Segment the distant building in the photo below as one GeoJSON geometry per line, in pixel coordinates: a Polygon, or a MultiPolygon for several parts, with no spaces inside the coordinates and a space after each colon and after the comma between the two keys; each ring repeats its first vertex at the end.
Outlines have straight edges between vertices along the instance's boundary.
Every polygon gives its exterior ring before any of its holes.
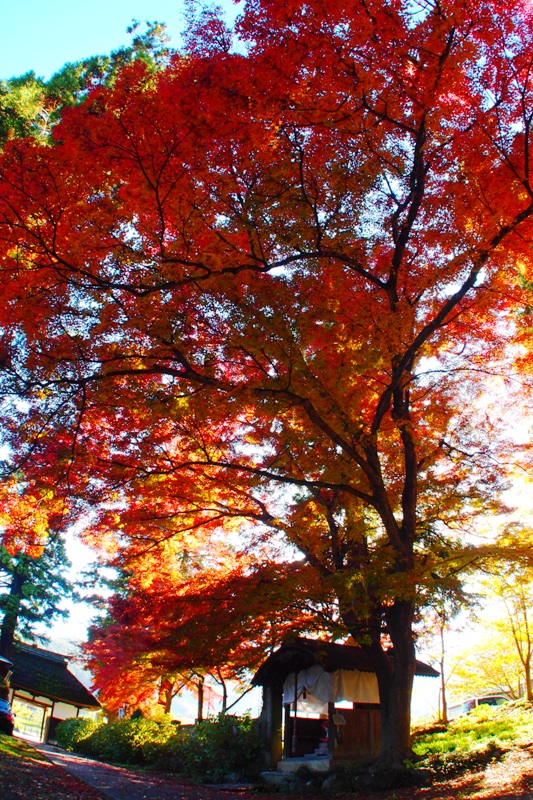
{"type": "Polygon", "coordinates": [[[90,715],[100,709],[100,703],[76,677],[68,668],[68,658],[63,655],[34,646],[16,643],[12,657],[13,669],[10,681],[11,687],[11,701],[15,718],[15,731],[38,741],[46,742],[54,738],[56,727],[61,721],[71,717],[90,715]]]}

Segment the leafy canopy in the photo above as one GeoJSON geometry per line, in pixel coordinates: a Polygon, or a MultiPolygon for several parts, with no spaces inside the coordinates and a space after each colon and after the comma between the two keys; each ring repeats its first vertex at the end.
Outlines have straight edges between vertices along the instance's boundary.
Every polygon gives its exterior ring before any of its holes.
{"type": "Polygon", "coordinates": [[[186,553],[241,530],[243,548],[257,562],[290,562],[297,551],[334,597],[337,623],[355,636],[375,660],[382,701],[384,753],[400,761],[408,752],[408,707],[414,665],[413,624],[417,614],[445,584],[452,590],[458,569],[476,556],[468,537],[476,512],[494,510],[518,449],[502,435],[498,402],[505,379],[514,378],[505,402],[519,412],[530,378],[518,381],[513,370],[524,281],[530,280],[533,197],[530,174],[532,15],[522,2],[448,0],[443,3],[250,0],[235,28],[239,47],[215,13],[196,15],[186,53],[172,55],[165,68],[155,72],[136,60],[117,74],[112,85],[99,85],[54,128],[54,147],[24,140],[8,142],[0,161],[0,252],[4,285],[2,394],[6,399],[6,435],[16,454],[68,490],[74,514],[93,510],[93,539],[129,566],[171,537],[186,553]]]}

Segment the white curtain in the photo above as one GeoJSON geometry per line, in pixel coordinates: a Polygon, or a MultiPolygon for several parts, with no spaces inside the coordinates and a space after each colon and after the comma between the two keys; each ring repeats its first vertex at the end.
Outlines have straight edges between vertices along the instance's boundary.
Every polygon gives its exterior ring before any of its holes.
{"type": "Polygon", "coordinates": [[[339,670],[333,673],[325,672],[318,664],[308,669],[288,675],[285,681],[283,691],[283,703],[294,703],[295,693],[298,698],[298,705],[302,711],[306,710],[303,703],[307,706],[312,705],[315,713],[327,713],[327,703],[345,701],[369,703],[379,703],[379,697],[376,674],[355,670],[339,670]],[[325,712],[318,711],[317,705],[325,706],[325,712]],[[306,700],[302,697],[305,690],[306,700]]]}

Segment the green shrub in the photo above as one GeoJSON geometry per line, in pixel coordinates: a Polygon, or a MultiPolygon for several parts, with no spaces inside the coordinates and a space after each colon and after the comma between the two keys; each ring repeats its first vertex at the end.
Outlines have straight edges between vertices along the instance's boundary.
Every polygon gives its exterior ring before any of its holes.
{"type": "Polygon", "coordinates": [[[147,764],[156,769],[184,773],[182,751],[185,746],[184,742],[189,736],[189,731],[179,726],[172,726],[171,733],[164,741],[159,738],[145,743],[143,747],[143,753],[147,764]]]}
{"type": "Polygon", "coordinates": [[[77,750],[79,742],[85,739],[95,731],[99,724],[91,719],[79,717],[77,718],[70,718],[60,723],[56,730],[56,740],[59,745],[67,750],[77,750]]]}
{"type": "Polygon", "coordinates": [[[97,727],[91,735],[80,741],[77,747],[79,752],[97,759],[117,763],[142,765],[147,763],[147,757],[154,742],[163,742],[174,733],[171,726],[161,726],[150,720],[140,718],[134,720],[130,719],[114,721],[97,727]]]}
{"type": "MultiPolygon", "coordinates": [[[[221,716],[203,721],[193,726],[185,728],[140,718],[116,721],[106,724],[92,724],[91,729],[80,730],[67,728],[64,741],[68,740],[70,748],[93,758],[120,764],[143,765],[175,772],[193,780],[211,782],[251,777],[257,771],[261,749],[254,722],[248,717],[221,716]]],[[[84,723],[88,720],[69,720],[73,723],[84,723]]]]}
{"type": "Polygon", "coordinates": [[[261,748],[253,720],[249,717],[237,717],[225,715],[199,722],[190,729],[180,730],[158,750],[158,761],[153,766],[177,772],[191,779],[209,782],[219,782],[230,779],[240,779],[252,777],[258,770],[261,748]]]}

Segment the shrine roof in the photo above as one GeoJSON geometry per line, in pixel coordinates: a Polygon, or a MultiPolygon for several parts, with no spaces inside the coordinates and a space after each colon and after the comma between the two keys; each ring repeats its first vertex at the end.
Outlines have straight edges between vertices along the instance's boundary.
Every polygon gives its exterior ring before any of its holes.
{"type": "MultiPolygon", "coordinates": [[[[327,672],[334,672],[338,670],[357,670],[365,672],[375,672],[370,656],[360,647],[355,645],[335,643],[303,638],[298,638],[291,642],[284,644],[270,655],[258,669],[252,681],[253,686],[282,686],[286,678],[290,674],[307,669],[318,664],[327,672]]],[[[417,660],[415,674],[419,676],[436,677],[440,674],[429,665],[417,660]]],[[[391,659],[395,658],[391,651],[391,659]]]]}

